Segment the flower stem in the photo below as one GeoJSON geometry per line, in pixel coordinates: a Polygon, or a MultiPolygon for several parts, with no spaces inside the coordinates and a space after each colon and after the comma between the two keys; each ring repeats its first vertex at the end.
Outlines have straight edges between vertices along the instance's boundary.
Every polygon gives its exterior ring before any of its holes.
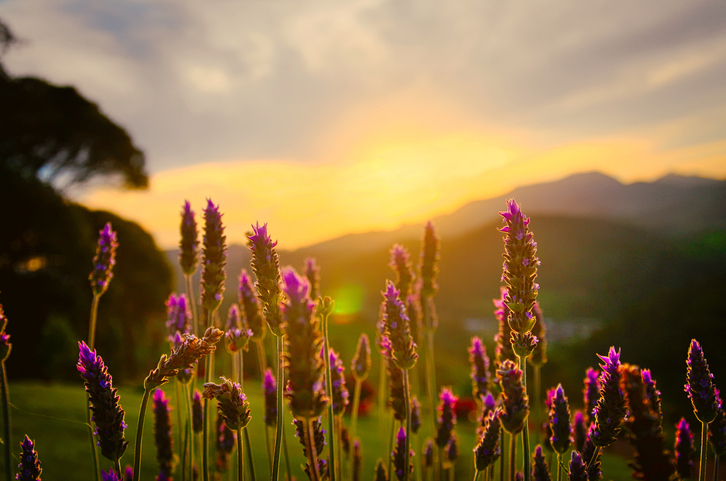
{"type": "Polygon", "coordinates": [[[96,328],[97,318],[97,314],[100,295],[94,295],[92,301],[89,326],[88,346],[90,350],[94,350],[96,328]]]}
{"type": "Polygon", "coordinates": [[[313,420],[309,418],[304,421],[305,425],[305,440],[309,466],[311,481],[320,481],[320,475],[318,469],[318,461],[314,439],[314,435],[313,420]]]}
{"type": "Polygon", "coordinates": [[[292,480],[293,478],[291,470],[290,460],[287,446],[285,430],[283,428],[282,435],[282,441],[283,455],[285,459],[287,475],[288,480],[292,480]]]}
{"type": "MultiPolygon", "coordinates": [[[[532,410],[533,418],[534,418],[535,432],[538,433],[538,427],[540,426],[540,422],[542,418],[540,417],[541,411],[541,366],[534,366],[534,409],[532,410]]],[[[538,436],[536,441],[540,441],[538,436]]]]}
{"type": "MultiPolygon", "coordinates": [[[[248,462],[251,481],[256,481],[256,476],[255,472],[250,439],[249,434],[247,427],[243,428],[245,440],[245,448],[248,462]]],[[[240,437],[240,433],[238,433],[238,441],[240,437]]],[[[239,452],[239,446],[238,449],[239,452]]]]}
{"type": "Polygon", "coordinates": [[[193,286],[193,282],[192,275],[184,275],[185,280],[186,290],[189,305],[191,306],[192,316],[192,322],[193,332],[195,336],[199,337],[199,320],[197,310],[197,304],[195,296],[194,298],[193,286]]]}
{"type": "Polygon", "coordinates": [[[563,472],[562,465],[562,457],[560,453],[557,453],[558,463],[558,468],[557,481],[562,481],[562,470],[563,472]]]}
{"type": "Polygon", "coordinates": [[[407,369],[402,369],[404,394],[404,403],[406,411],[405,414],[406,424],[405,431],[406,435],[405,442],[404,465],[403,470],[403,481],[408,481],[410,476],[410,471],[409,467],[410,463],[410,447],[411,425],[411,411],[409,387],[409,378],[407,369]]]}
{"type": "Polygon", "coordinates": [[[260,372],[260,380],[263,381],[266,369],[266,361],[264,344],[264,340],[255,340],[256,349],[258,357],[258,361],[260,372]]]}
{"type": "Polygon", "coordinates": [[[242,433],[243,429],[239,428],[237,431],[237,466],[238,470],[237,477],[238,481],[244,481],[244,463],[243,446],[242,433]]]}
{"type": "Polygon", "coordinates": [[[114,464],[114,469],[119,478],[122,478],[122,475],[120,462],[120,458],[116,460],[114,464]]]}
{"type": "MultiPolygon", "coordinates": [[[[2,397],[3,411],[3,432],[5,465],[6,473],[6,478],[8,481],[13,479],[13,472],[11,460],[11,424],[9,406],[9,395],[7,377],[6,372],[5,361],[1,361],[2,375],[0,387],[2,397]]],[[[93,436],[89,420],[89,432],[91,439],[94,454],[95,456],[95,446],[93,443],[93,436]]],[[[97,459],[94,459],[97,473],[97,459]]]]}
{"type": "Polygon", "coordinates": [[[329,458],[330,464],[329,469],[331,481],[336,481],[336,452],[337,448],[336,439],[336,432],[334,428],[334,418],[332,402],[331,368],[330,363],[329,345],[328,324],[328,316],[324,314],[321,316],[324,346],[325,368],[325,380],[326,394],[329,400],[327,409],[328,419],[328,430],[330,434],[330,442],[328,443],[329,451],[329,458]]]}
{"type": "MultiPolygon", "coordinates": [[[[209,405],[210,400],[205,397],[203,403],[203,427],[202,450],[202,475],[204,481],[209,481],[209,443],[211,419],[209,405]]],[[[213,352],[206,356],[206,383],[211,383],[213,378],[214,362],[213,352]]],[[[207,310],[207,326],[213,326],[213,310],[207,310]]]]}
{"type": "MultiPolygon", "coordinates": [[[[358,412],[360,404],[360,397],[362,384],[361,380],[356,379],[355,382],[353,402],[353,406],[351,415],[351,419],[350,440],[352,444],[355,441],[357,428],[358,412]]],[[[350,468],[352,469],[352,463],[353,457],[351,457],[351,464],[350,468]]]]}
{"type": "Polygon", "coordinates": [[[719,455],[716,455],[714,463],[714,481],[718,481],[718,471],[719,467],[720,457],[719,455]]]}
{"type": "Polygon", "coordinates": [[[699,481],[705,481],[706,471],[707,466],[706,465],[708,446],[708,439],[707,441],[708,430],[707,429],[708,423],[702,422],[701,439],[701,445],[699,473],[699,481]]]}
{"type": "Polygon", "coordinates": [[[511,432],[510,437],[510,448],[509,471],[509,476],[511,481],[515,481],[516,477],[516,448],[517,444],[516,441],[517,435],[511,432]]]}
{"type": "MultiPolygon", "coordinates": [[[[189,386],[185,384],[183,387],[183,395],[186,401],[186,409],[188,417],[188,422],[186,431],[186,435],[188,439],[188,448],[189,452],[188,457],[189,461],[188,465],[189,479],[193,479],[193,466],[194,458],[193,454],[194,448],[193,417],[190,396],[191,396],[189,386]]],[[[183,473],[186,467],[187,466],[183,466],[183,473]]]]}
{"type": "MultiPolygon", "coordinates": [[[[86,416],[89,433],[89,440],[91,447],[95,478],[98,481],[101,479],[100,468],[96,446],[96,438],[94,434],[91,419],[90,401],[87,400],[86,405],[86,416]]],[[[98,307],[100,298],[100,295],[94,295],[92,301],[89,324],[89,330],[88,345],[90,350],[94,349],[98,307]]],[[[9,442],[7,445],[9,450],[9,442]]],[[[8,436],[8,441],[10,440],[8,436]]]]}
{"type": "Polygon", "coordinates": [[[277,409],[276,430],[272,474],[271,481],[277,481],[279,477],[280,453],[281,449],[282,433],[284,428],[283,424],[283,396],[284,374],[282,359],[282,354],[284,349],[283,340],[283,336],[277,336],[277,409]]]}
{"type": "Polygon", "coordinates": [[[140,477],[142,438],[146,409],[150,395],[153,390],[145,389],[144,394],[142,398],[139,415],[137,427],[135,448],[134,457],[133,477],[133,481],[139,481],[140,477]]]}
{"type": "Polygon", "coordinates": [[[474,481],[478,481],[481,474],[481,471],[477,470],[476,469],[474,477],[474,481]]]}
{"type": "MultiPolygon", "coordinates": [[[[524,481],[530,481],[531,474],[529,468],[530,449],[529,442],[529,416],[528,413],[524,420],[524,424],[522,433],[523,439],[523,448],[524,470],[524,481]]],[[[526,357],[519,357],[519,367],[522,372],[522,383],[527,393],[526,374],[526,367],[527,369],[526,357]]]]}

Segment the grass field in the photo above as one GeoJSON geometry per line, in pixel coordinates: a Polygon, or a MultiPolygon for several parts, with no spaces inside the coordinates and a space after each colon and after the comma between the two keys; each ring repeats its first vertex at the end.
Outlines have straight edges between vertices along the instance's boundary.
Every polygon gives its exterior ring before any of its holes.
{"type": "MultiPolygon", "coordinates": [[[[14,463],[18,463],[19,443],[25,433],[36,441],[36,447],[42,464],[44,480],[93,480],[87,428],[85,424],[85,393],[80,378],[77,385],[42,384],[38,383],[11,383],[10,390],[13,433],[12,448],[14,463]]],[[[262,408],[263,404],[260,382],[247,380],[244,386],[252,407],[252,419],[249,427],[258,480],[270,480],[266,451],[262,408]]],[[[370,416],[360,418],[358,432],[362,441],[364,465],[362,479],[372,479],[376,460],[388,452],[388,429],[380,429],[375,408],[370,416]]],[[[131,442],[122,460],[122,466],[133,464],[133,449],[142,390],[126,386],[119,389],[122,406],[126,412],[126,439],[131,442]]],[[[461,448],[456,480],[473,480],[471,462],[474,443],[474,425],[465,420],[460,420],[457,427],[461,448]]],[[[141,480],[152,480],[158,475],[153,437],[153,418],[151,404],[147,413],[144,435],[141,480]]],[[[288,428],[286,435],[292,473],[299,480],[307,479],[300,466],[303,462],[302,452],[287,414],[286,421],[288,428]]],[[[604,461],[604,480],[623,480],[631,478],[624,458],[606,454],[604,461]]],[[[170,404],[175,404],[173,382],[163,387],[171,400],[170,404]]],[[[101,456],[103,470],[109,470],[112,463],[101,456]]],[[[172,412],[173,422],[176,422],[176,413],[172,412]]],[[[431,435],[425,432],[418,436],[431,435]]],[[[182,479],[178,474],[174,479],[182,479]]],[[[226,475],[220,479],[228,479],[226,475]]]]}

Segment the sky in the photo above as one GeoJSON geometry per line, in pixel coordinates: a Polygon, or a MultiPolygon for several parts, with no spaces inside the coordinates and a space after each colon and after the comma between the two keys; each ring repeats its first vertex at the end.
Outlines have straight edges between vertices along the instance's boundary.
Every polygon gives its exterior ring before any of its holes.
{"type": "Polygon", "coordinates": [[[265,221],[282,248],[295,248],[348,233],[394,228],[451,212],[470,201],[501,195],[517,186],[558,179],[574,173],[598,170],[625,182],[655,179],[671,172],[725,179],[726,167],[726,2],[693,0],[592,1],[536,0],[521,2],[494,0],[178,0],[172,1],[0,0],[0,16],[23,42],[2,58],[11,75],[35,75],[57,84],[72,85],[129,133],[145,154],[150,180],[149,190],[128,192],[103,183],[68,192],[73,199],[94,208],[109,209],[148,228],[163,249],[178,245],[181,206],[187,198],[199,215],[209,198],[221,208],[229,242],[242,242],[252,223],[265,221]]]}

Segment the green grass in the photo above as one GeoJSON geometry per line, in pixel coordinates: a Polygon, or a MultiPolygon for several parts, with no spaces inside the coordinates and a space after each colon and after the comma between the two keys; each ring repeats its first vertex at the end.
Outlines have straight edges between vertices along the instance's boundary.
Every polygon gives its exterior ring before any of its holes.
{"type": "MultiPolygon", "coordinates": [[[[25,382],[11,383],[10,392],[12,406],[13,441],[14,464],[18,464],[19,443],[25,433],[35,440],[42,466],[44,479],[87,480],[92,479],[92,466],[85,423],[85,394],[80,379],[77,385],[46,384],[25,382]]],[[[269,480],[269,473],[264,434],[261,387],[258,381],[246,380],[244,386],[252,407],[252,419],[249,427],[258,480],[269,480]]],[[[376,461],[380,457],[385,459],[388,451],[388,428],[382,436],[374,408],[371,415],[359,419],[358,432],[361,438],[364,460],[363,479],[372,479],[376,461]]],[[[122,406],[126,412],[126,439],[131,442],[122,460],[122,466],[133,464],[133,445],[142,390],[127,386],[119,389],[122,406]]],[[[474,444],[474,425],[461,419],[457,427],[460,444],[460,456],[457,466],[457,480],[472,480],[472,451],[474,444]]],[[[146,480],[154,479],[157,474],[153,436],[153,416],[151,404],[147,413],[143,442],[142,472],[141,479],[146,480]]],[[[290,415],[286,412],[287,438],[293,475],[299,480],[307,479],[301,468],[303,461],[301,446],[295,437],[290,415]]],[[[604,462],[604,480],[629,479],[629,471],[623,458],[605,453],[604,462]]],[[[424,414],[424,426],[418,440],[414,439],[413,448],[427,436],[433,435],[430,424],[425,422],[431,417],[424,414]]],[[[173,383],[164,386],[165,393],[174,401],[173,383]]],[[[112,463],[101,456],[102,468],[108,470],[112,463]]],[[[176,424],[176,412],[171,420],[176,424]]],[[[182,479],[178,473],[174,479],[182,479]]],[[[283,460],[282,469],[284,474],[285,465],[283,460]]]]}

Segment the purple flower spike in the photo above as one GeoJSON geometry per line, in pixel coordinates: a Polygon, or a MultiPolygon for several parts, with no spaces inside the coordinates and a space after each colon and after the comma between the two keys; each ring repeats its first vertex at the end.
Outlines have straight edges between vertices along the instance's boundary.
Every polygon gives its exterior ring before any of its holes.
{"type": "Polygon", "coordinates": [[[514,200],[507,200],[507,211],[500,212],[507,225],[499,230],[505,233],[505,248],[503,268],[503,279],[507,286],[507,293],[506,304],[510,311],[508,321],[513,331],[521,335],[530,331],[534,326],[536,319],[533,311],[539,287],[536,282],[539,260],[536,255],[537,249],[531,232],[528,227],[529,219],[523,215],[519,206],[514,200]]]}
{"type": "Polygon", "coordinates": [[[311,299],[316,300],[320,297],[320,289],[319,285],[320,281],[320,270],[316,263],[315,258],[308,258],[305,260],[304,273],[305,277],[307,278],[310,284],[310,288],[311,290],[310,295],[311,299]]]}
{"type": "Polygon", "coordinates": [[[26,434],[21,444],[21,453],[20,458],[21,462],[18,466],[19,472],[16,476],[16,480],[29,481],[39,481],[41,480],[40,476],[42,471],[34,443],[26,434]]]}
{"type": "Polygon", "coordinates": [[[221,305],[225,284],[226,276],[225,269],[227,258],[226,236],[224,234],[224,228],[222,224],[222,213],[209,198],[204,213],[205,224],[204,228],[201,285],[202,292],[201,299],[202,306],[210,312],[215,311],[221,305]]]}
{"type": "Polygon", "coordinates": [[[573,424],[574,438],[574,449],[579,452],[582,452],[587,438],[587,430],[583,413],[581,411],[577,411],[574,416],[573,424]]]}
{"type": "Polygon", "coordinates": [[[258,222],[253,228],[253,235],[249,236],[249,246],[252,252],[252,269],[257,279],[255,286],[257,290],[259,299],[263,307],[263,314],[272,332],[277,336],[283,335],[282,324],[282,316],[279,305],[281,298],[280,282],[281,283],[279,260],[276,250],[277,241],[273,242],[267,231],[267,224],[260,226],[258,222]]]}
{"type": "MultiPolygon", "coordinates": [[[[117,475],[113,469],[109,469],[108,473],[107,471],[102,471],[102,481],[125,481],[117,475]]],[[[23,478],[18,478],[21,479],[23,478]]]]}
{"type": "Polygon", "coordinates": [[[154,391],[153,400],[154,422],[154,439],[157,451],[156,457],[160,472],[165,474],[170,477],[175,466],[171,419],[169,401],[160,388],[154,391]]]}
{"type": "Polygon", "coordinates": [[[194,390],[192,401],[192,428],[195,433],[201,433],[203,430],[203,413],[202,398],[201,394],[198,390],[194,390]]]}
{"type": "Polygon", "coordinates": [[[396,286],[400,292],[401,298],[406,299],[411,292],[414,276],[409,253],[406,248],[399,244],[395,244],[390,251],[390,261],[389,265],[396,274],[396,286]]]}
{"type": "Polygon", "coordinates": [[[124,476],[122,481],[132,481],[133,479],[133,468],[130,466],[126,466],[125,470],[124,471],[124,476]]]}
{"type": "Polygon", "coordinates": [[[331,370],[331,388],[333,413],[337,415],[342,414],[345,410],[349,403],[349,391],[345,383],[344,366],[340,356],[331,348],[329,351],[329,359],[331,370]]]}
{"type": "Polygon", "coordinates": [[[500,418],[501,411],[495,410],[488,414],[484,423],[484,428],[478,444],[474,449],[476,470],[483,471],[494,463],[501,455],[500,438],[501,427],[500,418]]]}
{"type": "Polygon", "coordinates": [[[191,311],[185,295],[181,293],[178,297],[175,293],[171,293],[166,303],[167,309],[167,320],[166,325],[169,331],[169,338],[172,343],[176,333],[183,334],[189,333],[191,326],[191,311]]]}
{"type": "Polygon", "coordinates": [[[329,401],[324,390],[324,360],[321,355],[322,345],[322,334],[320,330],[320,319],[314,314],[315,304],[309,299],[309,283],[307,279],[298,275],[291,267],[283,272],[287,302],[281,307],[287,334],[284,338],[284,351],[283,355],[287,371],[286,376],[288,380],[286,393],[291,411],[296,419],[310,419],[320,416],[329,401]]]}
{"type": "Polygon", "coordinates": [[[526,419],[529,412],[529,399],[522,381],[522,372],[512,360],[506,360],[497,371],[497,375],[502,391],[503,404],[504,410],[501,416],[502,425],[506,431],[513,435],[517,434],[522,431],[526,419]]]}
{"type": "Polygon", "coordinates": [[[703,423],[707,424],[714,420],[718,412],[718,406],[716,388],[713,382],[713,376],[710,372],[709,367],[700,344],[693,338],[689,349],[687,363],[687,382],[685,389],[692,403],[696,417],[703,423]]]}
{"type": "Polygon", "coordinates": [[[611,347],[607,356],[599,356],[603,362],[600,366],[602,370],[600,378],[600,396],[594,411],[594,420],[590,432],[590,438],[595,446],[602,447],[608,446],[614,442],[620,430],[620,426],[627,411],[624,393],[620,388],[620,352],[611,347]]]}
{"type": "Polygon", "coordinates": [[[265,404],[265,410],[264,419],[265,425],[274,427],[276,424],[277,410],[276,397],[277,383],[271,369],[267,367],[263,382],[263,389],[265,404]]]}
{"type": "Polygon", "coordinates": [[[109,221],[99,233],[98,243],[95,255],[93,259],[93,269],[89,275],[89,278],[94,296],[99,296],[106,292],[109,283],[113,276],[112,270],[115,263],[116,250],[118,245],[116,232],[112,230],[111,224],[109,221]]]}
{"type": "Polygon", "coordinates": [[[532,476],[533,481],[551,481],[551,477],[549,473],[549,468],[543,454],[542,447],[538,444],[535,451],[533,467],[532,476]]]}
{"type": "Polygon", "coordinates": [[[189,201],[185,201],[183,209],[180,230],[181,238],[180,245],[179,263],[182,271],[185,276],[190,276],[194,274],[196,270],[198,261],[198,247],[199,245],[197,224],[195,218],[195,213],[191,209],[189,201]]]}
{"type": "Polygon", "coordinates": [[[544,317],[542,311],[538,302],[535,302],[533,310],[536,320],[531,333],[539,340],[533,352],[527,359],[528,363],[534,367],[542,367],[547,361],[547,357],[546,352],[547,348],[546,333],[546,326],[544,322],[544,317]]]}
{"type": "Polygon", "coordinates": [[[570,412],[567,398],[560,383],[556,388],[552,402],[552,406],[549,411],[550,425],[552,432],[551,443],[556,453],[565,454],[569,449],[571,442],[570,412]]]}
{"type": "Polygon", "coordinates": [[[239,280],[238,300],[244,314],[244,318],[248,326],[253,332],[252,339],[258,341],[262,341],[265,337],[267,330],[264,319],[262,315],[262,308],[255,289],[253,285],[250,277],[245,269],[241,269],[239,280]]]}
{"type": "Polygon", "coordinates": [[[410,328],[410,322],[403,304],[399,296],[399,291],[391,281],[387,281],[386,290],[382,293],[384,297],[384,301],[382,306],[384,329],[385,335],[390,339],[393,352],[393,358],[397,366],[401,369],[410,369],[415,365],[418,358],[416,351],[416,346],[411,335],[410,328]]]}
{"type": "Polygon", "coordinates": [[[92,419],[96,427],[96,433],[99,438],[98,443],[104,456],[114,462],[121,458],[129,444],[124,437],[124,430],[126,426],[124,421],[125,413],[119,403],[119,396],[116,389],[112,385],[112,378],[101,357],[97,355],[95,350],[91,351],[82,340],[79,344],[79,359],[76,367],[84,381],[88,399],[91,405],[92,419]]]}
{"type": "Polygon", "coordinates": [[[719,405],[719,411],[716,418],[708,426],[708,439],[715,454],[722,458],[726,455],[726,417],[721,400],[719,395],[718,403],[719,405]]]}
{"type": "Polygon", "coordinates": [[[588,481],[588,474],[586,469],[587,467],[586,462],[584,462],[579,452],[573,451],[571,456],[571,460],[569,466],[569,474],[568,481],[588,481]]]}
{"type": "Polygon", "coordinates": [[[371,349],[369,339],[366,333],[361,333],[358,342],[356,351],[351,363],[351,368],[354,378],[361,382],[367,378],[372,366],[371,349]]]}
{"type": "Polygon", "coordinates": [[[202,396],[208,399],[217,398],[217,409],[219,414],[223,419],[225,424],[231,429],[235,431],[246,427],[250,420],[250,406],[245,394],[242,393],[240,385],[221,376],[222,384],[208,383],[204,383],[204,389],[202,396]]]}
{"type": "Polygon", "coordinates": [[[600,383],[599,378],[600,374],[599,371],[589,367],[586,372],[586,376],[584,380],[584,388],[583,392],[584,398],[584,409],[590,423],[594,421],[595,412],[595,408],[600,395],[600,383]]]}
{"type": "Polygon", "coordinates": [[[423,452],[423,464],[425,469],[431,468],[433,467],[434,451],[434,443],[433,439],[429,438],[426,441],[423,452]]]}
{"type": "Polygon", "coordinates": [[[473,397],[481,402],[487,395],[489,388],[490,375],[489,368],[489,359],[486,354],[486,349],[480,338],[476,336],[471,338],[471,346],[468,351],[469,353],[469,359],[471,366],[471,371],[470,376],[472,380],[473,392],[473,397]]]}
{"type": "Polygon", "coordinates": [[[681,479],[690,478],[694,465],[692,459],[695,452],[693,436],[688,423],[684,418],[682,418],[676,426],[676,438],[675,445],[676,467],[678,475],[681,479]]]}
{"type": "MultiPolygon", "coordinates": [[[[397,434],[397,439],[395,448],[391,455],[393,459],[393,468],[395,471],[397,479],[400,481],[404,480],[405,466],[405,456],[406,434],[405,428],[401,427],[397,434]]],[[[413,469],[413,458],[414,454],[413,450],[410,450],[409,455],[409,463],[408,470],[409,476],[413,469]]]]}
{"type": "Polygon", "coordinates": [[[656,387],[655,380],[652,379],[651,371],[648,369],[643,369],[641,372],[642,378],[646,391],[646,397],[650,404],[651,408],[658,418],[662,418],[661,408],[660,391],[656,387]]]}
{"type": "Polygon", "coordinates": [[[455,406],[459,398],[454,395],[450,388],[444,387],[441,392],[440,397],[440,402],[437,408],[440,414],[438,421],[439,425],[437,430],[436,445],[442,448],[447,445],[453,434],[454,427],[457,420],[455,406]]]}
{"type": "Polygon", "coordinates": [[[500,299],[493,299],[493,303],[495,308],[494,313],[498,323],[498,332],[495,336],[495,369],[498,369],[502,362],[507,359],[513,360],[517,360],[510,341],[512,333],[508,320],[509,314],[509,310],[506,304],[507,291],[505,287],[500,287],[500,299]]]}
{"type": "MultiPolygon", "coordinates": [[[[439,239],[435,232],[435,228],[432,222],[428,221],[425,226],[419,262],[419,270],[421,281],[420,293],[422,297],[433,297],[437,292],[439,287],[436,281],[437,276],[439,272],[438,266],[439,256],[439,239]]],[[[430,328],[436,326],[426,326],[430,328]]]]}
{"type": "Polygon", "coordinates": [[[414,395],[411,399],[411,431],[414,435],[417,433],[421,426],[420,404],[418,400],[417,396],[414,395]]]}

